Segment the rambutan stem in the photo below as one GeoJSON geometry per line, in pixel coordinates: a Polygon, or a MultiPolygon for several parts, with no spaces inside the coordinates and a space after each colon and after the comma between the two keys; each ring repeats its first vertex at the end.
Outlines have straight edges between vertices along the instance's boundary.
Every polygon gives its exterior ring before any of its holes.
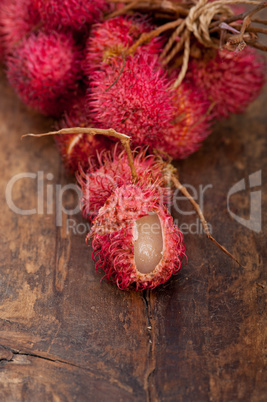
{"type": "MultiPolygon", "coordinates": [[[[256,4],[252,9],[244,11],[243,13],[237,14],[234,15],[225,19],[223,19],[223,22],[229,24],[238,20],[243,20],[248,16],[250,16],[250,18],[256,13],[267,6],[266,1],[262,1],[260,4],[256,4]]],[[[210,24],[210,25],[211,30],[214,26],[220,25],[220,24],[222,21],[220,18],[219,20],[215,21],[210,24]]],[[[258,19],[252,19],[252,22],[262,23],[264,24],[267,22],[266,21],[258,19]]],[[[235,4],[234,0],[231,4],[235,4]]],[[[250,3],[253,4],[255,4],[255,2],[250,3]]]]}
{"type": "Polygon", "coordinates": [[[122,14],[124,14],[128,11],[136,6],[140,1],[141,0],[134,0],[129,3],[121,9],[119,9],[112,13],[107,16],[107,19],[114,18],[122,14]]]}
{"type": "Polygon", "coordinates": [[[134,164],[132,152],[130,146],[130,137],[124,134],[117,132],[113,128],[107,129],[90,128],[80,127],[74,127],[70,128],[66,128],[56,131],[38,134],[33,134],[31,133],[23,135],[22,138],[30,136],[37,137],[37,138],[45,136],[54,135],[63,135],[67,134],[71,135],[84,134],[99,135],[103,135],[112,137],[116,138],[120,140],[127,154],[129,164],[131,171],[133,182],[137,182],[138,178],[134,164]]]}
{"type": "Polygon", "coordinates": [[[193,206],[194,209],[197,213],[199,217],[206,235],[214,244],[239,265],[243,267],[240,263],[227,249],[214,239],[214,238],[210,233],[208,227],[207,221],[206,221],[204,216],[200,207],[195,201],[184,186],[181,184],[177,177],[173,174],[172,175],[172,181],[175,187],[180,190],[185,197],[190,201],[193,206]]]}
{"type": "Polygon", "coordinates": [[[253,47],[262,51],[267,52],[267,46],[259,42],[250,41],[246,41],[247,44],[253,46],[253,47]]]}
{"type": "Polygon", "coordinates": [[[182,19],[178,19],[178,20],[173,21],[165,24],[148,33],[142,33],[142,34],[138,40],[128,49],[127,54],[130,55],[134,53],[138,47],[145,43],[150,42],[153,38],[157,37],[164,32],[168,30],[176,28],[177,26],[181,24],[183,20],[182,19]]]}
{"type": "MultiPolygon", "coordinates": [[[[188,5],[184,4],[176,4],[170,1],[154,0],[145,0],[147,1],[140,0],[136,1],[128,0],[124,0],[123,3],[127,5],[116,11],[116,16],[124,14],[130,11],[147,13],[148,12],[159,12],[161,16],[162,14],[166,14],[165,18],[166,17],[171,17],[170,14],[180,15],[184,16],[188,15],[189,10],[187,9],[188,5]]],[[[121,0],[109,0],[110,3],[122,3],[121,0]]],[[[107,15],[107,19],[113,18],[115,13],[107,15]]]]}
{"type": "Polygon", "coordinates": [[[124,147],[125,150],[127,154],[129,164],[131,171],[133,182],[137,182],[138,180],[138,178],[134,164],[133,155],[131,149],[130,150],[129,140],[121,139],[121,142],[124,147]]]}
{"type": "MultiPolygon", "coordinates": [[[[267,28],[253,27],[247,27],[246,30],[246,32],[259,33],[267,34],[267,28]]],[[[237,29],[239,29],[243,26],[241,24],[237,24],[233,26],[237,29]]]]}
{"type": "Polygon", "coordinates": [[[254,18],[253,17],[252,22],[261,24],[266,25],[267,25],[267,20],[265,20],[258,18],[254,18]]]}
{"type": "MultiPolygon", "coordinates": [[[[143,33],[140,37],[128,50],[127,55],[133,54],[139,46],[150,41],[164,32],[171,31],[169,38],[160,56],[162,60],[163,65],[168,65],[182,50],[181,70],[173,88],[176,88],[181,84],[187,71],[191,47],[191,35],[195,36],[202,45],[213,48],[219,48],[220,45],[217,37],[211,36],[211,33],[221,30],[220,26],[222,22],[229,24],[242,19],[243,21],[240,28],[240,32],[228,36],[228,40],[225,46],[227,48],[234,45],[236,49],[240,51],[248,44],[262,50],[266,50],[264,45],[258,42],[256,35],[252,36],[253,33],[257,34],[258,32],[266,34],[265,28],[249,27],[254,20],[252,18],[256,13],[267,6],[267,1],[258,2],[257,0],[218,0],[211,2],[207,0],[200,0],[195,4],[181,4],[177,5],[173,3],[170,7],[163,2],[156,0],[142,0],[138,1],[124,0],[125,6],[114,13],[108,16],[108,18],[118,15],[130,13],[134,11],[151,11],[155,9],[169,13],[170,17],[173,21],[166,23],[147,33],[143,33]],[[242,4],[242,3],[254,5],[252,9],[238,15],[233,15],[233,11],[228,7],[233,4],[242,4]],[[181,38],[178,42],[176,38],[181,38]]],[[[110,0],[110,2],[117,2],[117,0],[110,0]]]]}
{"type": "Polygon", "coordinates": [[[173,86],[175,90],[177,88],[181,83],[182,82],[188,68],[189,59],[190,55],[190,34],[187,32],[185,36],[184,48],[184,52],[182,65],[181,70],[173,86]]]}
{"type": "Polygon", "coordinates": [[[125,68],[126,62],[126,58],[124,53],[122,53],[123,64],[118,76],[117,77],[113,83],[104,91],[107,92],[108,92],[119,80],[125,68]]]}

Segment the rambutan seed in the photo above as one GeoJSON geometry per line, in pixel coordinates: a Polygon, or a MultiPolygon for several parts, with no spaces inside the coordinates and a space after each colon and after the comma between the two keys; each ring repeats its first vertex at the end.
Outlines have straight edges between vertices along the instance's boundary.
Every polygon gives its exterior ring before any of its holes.
{"type": "Polygon", "coordinates": [[[181,267],[181,261],[185,253],[182,234],[174,223],[172,217],[164,206],[159,205],[155,185],[150,186],[128,185],[117,188],[114,192],[106,201],[93,222],[92,228],[88,238],[93,238],[93,258],[96,264],[96,269],[102,268],[107,279],[115,282],[119,288],[125,290],[134,285],[136,290],[151,289],[167,281],[171,276],[179,271],[181,267]]]}

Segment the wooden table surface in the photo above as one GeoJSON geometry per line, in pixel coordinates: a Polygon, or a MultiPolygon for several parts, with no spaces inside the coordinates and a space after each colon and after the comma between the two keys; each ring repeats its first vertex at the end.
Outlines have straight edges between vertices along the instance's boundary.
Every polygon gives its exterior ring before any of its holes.
{"type": "MultiPolygon", "coordinates": [[[[173,215],[189,233],[185,234],[188,261],[177,276],[171,278],[167,284],[152,291],[121,291],[104,280],[100,283],[103,274],[95,272],[91,257],[91,248],[84,243],[86,224],[79,213],[72,216],[62,213],[62,226],[55,225],[61,216],[56,209],[56,200],[64,186],[74,181],[65,172],[52,138],[20,140],[21,135],[28,132],[44,132],[51,128],[51,122],[26,108],[16,97],[1,71],[0,84],[1,175],[0,184],[1,189],[0,276],[0,401],[200,401],[266,401],[267,390],[266,311],[267,276],[266,271],[266,187],[267,157],[266,124],[267,89],[249,108],[246,113],[218,124],[200,151],[183,162],[176,163],[182,182],[193,185],[199,200],[201,186],[209,186],[204,193],[204,212],[215,238],[229,249],[242,263],[243,269],[221,252],[202,234],[195,233],[197,218],[195,214],[187,215],[173,211],[173,215]],[[262,195],[262,230],[258,233],[247,228],[232,218],[227,208],[227,195],[232,186],[244,178],[248,187],[248,176],[262,170],[262,195]],[[27,209],[39,208],[39,213],[24,215],[17,213],[14,208],[27,209]],[[37,182],[39,182],[39,204],[37,182]]],[[[230,202],[231,211],[241,217],[249,218],[250,194],[248,189],[232,195],[230,202]]],[[[66,190],[62,201],[65,208],[74,208],[78,200],[74,191],[66,190]]],[[[179,208],[190,213],[191,205],[181,199],[179,208]]]]}

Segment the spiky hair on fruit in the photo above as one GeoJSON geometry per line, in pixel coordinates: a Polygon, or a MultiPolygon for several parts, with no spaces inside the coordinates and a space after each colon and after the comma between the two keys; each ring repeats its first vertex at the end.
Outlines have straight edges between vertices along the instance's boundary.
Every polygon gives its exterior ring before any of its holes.
{"type": "Polygon", "coordinates": [[[239,52],[231,52],[227,50],[220,50],[216,51],[215,57],[204,57],[203,59],[190,62],[187,77],[193,81],[199,90],[203,92],[205,96],[209,97],[211,103],[215,102],[214,112],[217,118],[226,118],[232,113],[242,113],[246,108],[259,94],[265,82],[266,64],[264,60],[254,49],[247,47],[239,52]]]}
{"type": "Polygon", "coordinates": [[[88,109],[92,109],[92,114],[96,122],[103,128],[107,128],[112,127],[116,130],[130,136],[134,147],[146,144],[153,148],[159,139],[171,126],[171,120],[174,115],[175,107],[172,102],[173,93],[171,89],[172,82],[168,77],[166,71],[161,67],[158,57],[150,55],[146,53],[141,53],[127,58],[122,72],[123,60],[114,58],[113,62],[105,67],[105,70],[95,72],[92,78],[92,91],[88,97],[88,109]],[[113,84],[119,75],[119,79],[116,85],[113,84]]]}
{"type": "Polygon", "coordinates": [[[121,71],[122,60],[119,64],[118,59],[106,67],[104,71],[95,72],[92,77],[92,91],[88,97],[88,110],[91,106],[92,114],[96,122],[103,127],[113,127],[117,130],[131,136],[133,145],[137,146],[147,144],[151,149],[156,148],[168,153],[174,159],[184,158],[197,150],[203,141],[211,133],[211,123],[213,115],[209,112],[211,104],[207,97],[198,90],[195,85],[188,81],[184,82],[175,90],[172,86],[175,79],[173,73],[169,76],[159,63],[158,57],[144,53],[137,55],[131,56],[126,59],[125,66],[121,71]],[[118,76],[119,80],[116,85],[112,85],[118,76]]]}
{"type": "MultiPolygon", "coordinates": [[[[84,70],[89,79],[93,71],[101,68],[105,68],[104,65],[114,58],[119,57],[127,51],[143,33],[151,31],[154,27],[143,17],[118,16],[107,20],[101,23],[94,25],[88,38],[85,49],[85,55],[84,70]]],[[[145,44],[137,48],[136,52],[139,53],[144,51],[148,54],[159,54],[162,47],[162,41],[158,38],[154,38],[147,44],[145,44]]]]}
{"type": "Polygon", "coordinates": [[[172,218],[165,207],[159,205],[155,189],[153,184],[144,189],[137,185],[129,185],[118,187],[107,200],[94,221],[87,239],[92,238],[93,256],[96,266],[96,270],[102,268],[107,279],[115,282],[120,289],[125,290],[133,284],[136,290],[151,289],[166,282],[171,276],[180,270],[182,258],[185,254],[182,234],[174,223],[172,218]]]}
{"type": "Polygon", "coordinates": [[[210,101],[202,95],[192,83],[184,81],[180,85],[175,91],[175,94],[173,98],[173,104],[175,107],[175,111],[170,129],[165,131],[159,139],[159,142],[157,148],[162,150],[172,157],[174,159],[184,159],[199,149],[203,142],[211,132],[211,125],[214,117],[210,101]]]}
{"type": "MultiPolygon", "coordinates": [[[[109,140],[106,136],[76,133],[72,134],[56,135],[54,138],[65,166],[67,170],[74,174],[79,168],[86,172],[89,167],[95,166],[99,167],[97,154],[114,146],[114,143],[109,140]]],[[[80,96],[67,112],[65,112],[63,117],[57,122],[56,126],[57,130],[64,128],[79,127],[86,127],[95,126],[91,119],[86,108],[86,100],[84,96],[80,96]]]]}
{"type": "Polygon", "coordinates": [[[76,46],[70,33],[61,33],[53,32],[48,33],[40,32],[36,34],[32,32],[27,38],[26,36],[7,58],[7,76],[9,81],[23,102],[42,113],[46,115],[58,116],[66,109],[68,108],[76,94],[78,87],[78,80],[81,75],[80,65],[81,63],[81,53],[76,46]]]}
{"type": "Polygon", "coordinates": [[[33,2],[40,14],[42,20],[46,27],[55,29],[68,28],[75,30],[82,30],[86,24],[91,24],[99,21],[103,17],[103,13],[109,9],[109,5],[107,1],[103,0],[39,0],[34,0],[33,2]]]}
{"type": "Polygon", "coordinates": [[[0,15],[0,40],[5,54],[11,52],[14,46],[18,45],[21,40],[32,31],[37,27],[40,21],[40,17],[37,10],[34,6],[31,0],[1,0],[0,15]]]}
{"type": "MultiPolygon", "coordinates": [[[[99,210],[118,187],[128,185],[132,183],[132,175],[127,155],[125,151],[120,150],[119,144],[116,144],[113,151],[106,151],[99,154],[98,159],[99,168],[95,168],[95,160],[91,165],[87,172],[80,168],[76,177],[82,191],[81,208],[83,216],[91,222],[96,217],[99,210]]],[[[158,197],[158,201],[165,204],[170,202],[170,190],[166,182],[168,179],[166,171],[167,162],[165,162],[159,157],[152,155],[147,155],[147,148],[134,150],[134,164],[138,178],[138,186],[150,186],[154,182],[154,190],[158,197]]]]}

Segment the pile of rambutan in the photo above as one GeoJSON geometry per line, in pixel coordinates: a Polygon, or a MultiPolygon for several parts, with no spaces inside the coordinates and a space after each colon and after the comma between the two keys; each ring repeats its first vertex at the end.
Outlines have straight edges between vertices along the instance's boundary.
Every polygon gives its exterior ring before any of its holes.
{"type": "Polygon", "coordinates": [[[45,115],[56,118],[55,125],[56,129],[67,129],[54,137],[67,170],[75,174],[83,192],[82,213],[92,226],[87,238],[92,239],[93,255],[97,268],[103,268],[106,278],[112,280],[122,289],[128,289],[131,285],[140,290],[154,287],[167,281],[172,274],[179,271],[185,251],[182,235],[168,211],[171,189],[167,188],[166,179],[170,159],[182,159],[197,151],[206,137],[210,134],[215,121],[227,117],[232,113],[241,113],[259,94],[265,79],[265,60],[249,44],[261,47],[257,41],[257,30],[249,31],[246,17],[258,11],[259,6],[248,12],[214,4],[214,19],[205,22],[205,11],[213,7],[212,1],[154,1],[129,3],[100,0],[1,0],[0,15],[0,56],[10,83],[25,104],[45,115]],[[125,135],[109,136],[100,135],[100,130],[109,132],[110,128],[125,135]],[[129,156],[129,149],[122,146],[129,136],[134,157],[129,156]],[[95,132],[79,130],[73,127],[96,128],[95,132]],[[199,32],[195,32],[196,20],[201,15],[199,32]],[[204,22],[209,30],[209,39],[203,28],[204,22]]]}

